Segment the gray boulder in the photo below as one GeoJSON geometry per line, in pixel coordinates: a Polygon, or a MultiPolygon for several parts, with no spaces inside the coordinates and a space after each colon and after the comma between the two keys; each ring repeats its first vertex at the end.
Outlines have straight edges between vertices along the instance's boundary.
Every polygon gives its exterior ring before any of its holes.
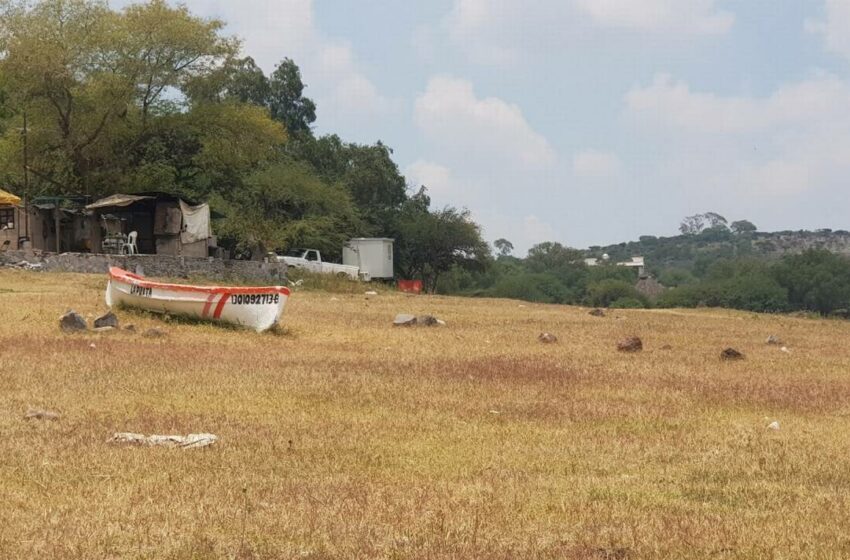
{"type": "Polygon", "coordinates": [[[393,322],[393,326],[413,326],[417,324],[417,320],[416,316],[408,314],[398,314],[395,318],[393,322]]]}
{"type": "Polygon", "coordinates": [[[59,326],[62,331],[68,333],[87,331],[87,324],[84,318],[73,310],[69,310],[66,314],[61,317],[59,326]]]}
{"type": "Polygon", "coordinates": [[[408,327],[413,326],[423,326],[427,327],[442,326],[446,325],[445,321],[443,321],[431,315],[427,315],[415,316],[411,314],[397,314],[393,322],[393,326],[404,326],[408,327]]]}
{"type": "Polygon", "coordinates": [[[106,327],[119,328],[119,321],[116,315],[110,311],[106,314],[98,318],[94,322],[94,326],[96,329],[106,327]]]}

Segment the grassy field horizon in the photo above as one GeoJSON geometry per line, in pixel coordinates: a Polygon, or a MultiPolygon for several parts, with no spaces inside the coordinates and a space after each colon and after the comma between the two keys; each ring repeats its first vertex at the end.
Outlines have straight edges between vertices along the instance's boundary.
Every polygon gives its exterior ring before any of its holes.
{"type": "Polygon", "coordinates": [[[156,326],[168,333],[160,340],[126,332],[61,334],[57,318],[71,308],[91,319],[105,312],[105,276],[0,270],[0,558],[115,559],[547,558],[590,559],[684,558],[840,558],[850,554],[850,322],[717,310],[611,310],[606,317],[591,317],[584,308],[500,300],[406,295],[381,289],[378,297],[297,290],[288,303],[280,332],[263,334],[173,321],[122,309],[117,312],[123,325],[134,323],[139,331],[156,326]],[[114,432],[153,434],[213,433],[222,438],[215,446],[197,450],[116,447],[106,442],[114,432]],[[432,314],[448,322],[443,328],[393,328],[396,313],[432,314]],[[645,350],[632,354],[616,352],[616,341],[631,335],[642,337],[645,350]],[[28,407],[59,411],[59,421],[24,420],[28,407]],[[747,355],[745,361],[721,362],[720,351],[731,345],[747,355]],[[788,352],[764,342],[770,334],[782,337],[788,352]],[[538,343],[540,332],[556,334],[557,344],[538,343]]]}

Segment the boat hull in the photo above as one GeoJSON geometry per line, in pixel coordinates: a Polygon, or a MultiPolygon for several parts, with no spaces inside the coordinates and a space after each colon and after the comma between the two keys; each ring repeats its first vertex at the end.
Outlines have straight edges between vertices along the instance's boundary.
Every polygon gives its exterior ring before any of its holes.
{"type": "Polygon", "coordinates": [[[227,287],[193,286],[155,282],[114,267],[109,272],[110,276],[106,292],[106,304],[110,307],[121,305],[138,308],[158,313],[166,313],[242,326],[260,332],[270,329],[278,323],[290,293],[288,288],[279,286],[265,287],[227,287]]]}

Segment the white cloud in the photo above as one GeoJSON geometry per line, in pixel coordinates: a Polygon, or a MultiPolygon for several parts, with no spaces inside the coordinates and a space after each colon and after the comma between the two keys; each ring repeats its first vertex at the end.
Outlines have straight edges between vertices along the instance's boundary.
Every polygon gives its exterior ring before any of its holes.
{"type": "Polygon", "coordinates": [[[844,114],[850,100],[850,88],[846,82],[833,76],[821,76],[781,87],[769,96],[761,98],[746,96],[720,96],[710,93],[693,92],[685,82],[676,82],[668,75],[663,74],[656,77],[651,85],[644,87],[635,87],[626,94],[626,102],[629,110],[655,123],[712,133],[738,133],[755,131],[782,125],[805,125],[831,119],[836,113],[844,114]]]}
{"type": "Polygon", "coordinates": [[[555,229],[547,222],[535,214],[528,214],[516,216],[509,216],[497,210],[484,209],[472,211],[472,218],[482,226],[482,236],[491,243],[497,239],[505,238],[515,246],[514,255],[519,256],[524,256],[530,247],[542,242],[559,240],[559,236],[555,229]]]}
{"type": "Polygon", "coordinates": [[[404,170],[404,174],[410,184],[415,188],[422,186],[426,187],[429,195],[436,201],[451,199],[453,195],[458,195],[460,189],[449,168],[440,164],[420,159],[409,165],[404,170]]]}
{"type": "Polygon", "coordinates": [[[844,57],[850,58],[850,3],[846,0],[825,0],[825,19],[820,20],[810,19],[805,21],[805,29],[810,32],[822,35],[827,49],[844,57]]]}
{"type": "Polygon", "coordinates": [[[679,182],[684,186],[716,196],[721,192],[737,196],[751,195],[754,199],[765,196],[806,197],[819,189],[839,188],[850,169],[850,114],[846,109],[850,104],[850,83],[831,75],[819,75],[802,81],[781,86],[768,96],[725,96],[693,91],[686,83],[673,81],[669,76],[658,76],[650,86],[633,88],[625,97],[628,113],[639,118],[638,122],[663,140],[669,141],[670,168],[677,170],[679,182]]]}
{"type": "Polygon", "coordinates": [[[500,158],[533,167],[547,166],[555,162],[555,153],[547,140],[530,126],[519,107],[495,97],[477,98],[470,81],[448,77],[434,77],[429,82],[425,91],[415,101],[414,118],[417,125],[431,141],[443,147],[461,151],[470,155],[475,154],[500,158]]]}
{"type": "Polygon", "coordinates": [[[717,9],[715,0],[575,0],[576,7],[600,26],[637,30],[647,32],[665,32],[677,34],[716,34],[728,32],[736,20],[732,13],[717,9]]]}
{"type": "Polygon", "coordinates": [[[733,13],[716,8],[716,0],[528,0],[521,2],[511,0],[455,0],[440,25],[427,33],[419,29],[414,40],[421,52],[432,54],[436,41],[435,36],[441,33],[473,62],[488,65],[511,65],[524,61],[531,50],[551,55],[552,50],[571,45],[585,48],[598,28],[621,29],[674,37],[712,35],[727,33],[736,21],[733,13]]]}
{"type": "Polygon", "coordinates": [[[597,180],[614,178],[619,175],[622,165],[620,160],[617,155],[612,153],[593,150],[585,150],[575,154],[573,158],[573,174],[580,178],[597,180]]]}

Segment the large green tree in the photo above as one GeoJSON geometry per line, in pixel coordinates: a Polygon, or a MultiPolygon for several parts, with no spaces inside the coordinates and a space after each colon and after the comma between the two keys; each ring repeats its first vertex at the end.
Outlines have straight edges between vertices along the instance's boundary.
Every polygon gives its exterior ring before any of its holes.
{"type": "Polygon", "coordinates": [[[455,267],[480,268],[487,265],[491,257],[489,245],[482,239],[479,225],[471,220],[469,211],[448,207],[433,211],[429,209],[430,201],[423,188],[405,202],[396,219],[395,235],[396,267],[403,278],[422,279],[426,289],[431,292],[435,291],[440,276],[455,267]]]}
{"type": "Polygon", "coordinates": [[[0,58],[0,70],[5,90],[14,93],[10,101],[16,120],[0,141],[1,171],[12,184],[20,184],[20,139],[17,133],[26,114],[31,151],[30,169],[35,181],[57,192],[103,194],[128,170],[133,150],[147,139],[155,119],[180,110],[168,92],[180,89],[189,80],[209,72],[239,47],[235,41],[221,35],[222,22],[194,17],[184,6],[172,7],[162,0],[130,6],[121,12],[111,11],[105,2],[90,0],[42,0],[27,7],[8,8],[4,13],[0,58]]]}

